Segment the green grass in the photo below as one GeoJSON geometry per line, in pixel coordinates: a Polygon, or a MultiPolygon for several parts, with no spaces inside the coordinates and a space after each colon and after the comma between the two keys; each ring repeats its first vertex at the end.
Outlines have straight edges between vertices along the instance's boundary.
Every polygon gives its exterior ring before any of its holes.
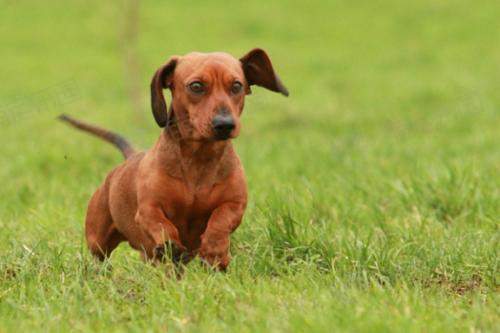
{"type": "Polygon", "coordinates": [[[138,44],[130,47],[138,54],[144,111],[138,115],[126,91],[130,80],[125,69],[123,33],[125,2],[79,1],[1,1],[0,20],[1,60],[0,111],[1,130],[0,207],[0,328],[1,332],[38,331],[148,331],[233,332],[377,331],[472,332],[498,330],[500,305],[498,264],[500,205],[500,46],[499,3],[494,1],[357,1],[211,1],[144,1],[141,5],[138,44]],[[247,100],[242,133],[235,144],[246,168],[251,200],[243,223],[232,238],[233,261],[227,274],[208,273],[196,262],[191,263],[181,281],[167,277],[163,269],[148,266],[124,243],[103,266],[95,263],[88,254],[83,239],[83,219],[89,197],[112,167],[121,161],[120,154],[111,147],[56,122],[55,115],[64,112],[120,132],[144,149],[152,144],[159,133],[148,107],[148,82],[155,69],[171,55],[199,51],[224,50],[238,56],[256,46],[265,47],[292,95],[288,99],[257,88],[247,100]]]}

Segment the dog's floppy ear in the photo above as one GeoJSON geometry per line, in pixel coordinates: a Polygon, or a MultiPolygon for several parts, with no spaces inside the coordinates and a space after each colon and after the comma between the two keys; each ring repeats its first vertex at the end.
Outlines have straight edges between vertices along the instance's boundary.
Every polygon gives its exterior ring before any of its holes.
{"type": "Polygon", "coordinates": [[[257,85],[282,94],[288,97],[289,92],[273,69],[272,64],[268,56],[264,50],[257,48],[255,48],[240,59],[245,76],[249,86],[253,85],[257,85]]]}
{"type": "Polygon", "coordinates": [[[165,127],[168,122],[168,114],[167,107],[163,92],[163,89],[170,88],[172,80],[173,73],[178,61],[178,57],[172,57],[169,61],[158,69],[155,73],[152,79],[151,84],[151,104],[154,117],[157,123],[161,127],[165,127]]]}

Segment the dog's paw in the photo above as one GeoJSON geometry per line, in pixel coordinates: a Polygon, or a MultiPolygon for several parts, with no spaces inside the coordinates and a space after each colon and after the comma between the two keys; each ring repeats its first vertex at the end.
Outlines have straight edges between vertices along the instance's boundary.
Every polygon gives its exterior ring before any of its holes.
{"type": "Polygon", "coordinates": [[[182,262],[188,254],[186,247],[181,244],[177,242],[172,241],[168,241],[163,244],[157,245],[154,249],[154,257],[163,260],[167,258],[171,258],[173,262],[177,263],[182,262]]]}
{"type": "Polygon", "coordinates": [[[210,269],[214,269],[221,272],[226,272],[230,262],[230,256],[228,255],[223,257],[211,256],[201,256],[200,254],[200,259],[202,264],[206,267],[210,269]]]}
{"type": "Polygon", "coordinates": [[[219,240],[218,242],[213,242],[203,241],[199,252],[199,256],[201,260],[205,265],[210,267],[215,268],[221,271],[226,271],[231,259],[229,252],[229,238],[219,240]]]}

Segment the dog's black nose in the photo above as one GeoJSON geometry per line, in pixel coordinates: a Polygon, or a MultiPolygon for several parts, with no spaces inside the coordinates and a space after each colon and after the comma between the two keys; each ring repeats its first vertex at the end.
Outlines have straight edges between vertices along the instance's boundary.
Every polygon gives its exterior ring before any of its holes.
{"type": "Polygon", "coordinates": [[[233,117],[229,114],[218,114],[213,118],[212,123],[213,128],[215,132],[216,137],[219,139],[226,139],[229,137],[230,133],[235,127],[235,123],[233,117]]]}

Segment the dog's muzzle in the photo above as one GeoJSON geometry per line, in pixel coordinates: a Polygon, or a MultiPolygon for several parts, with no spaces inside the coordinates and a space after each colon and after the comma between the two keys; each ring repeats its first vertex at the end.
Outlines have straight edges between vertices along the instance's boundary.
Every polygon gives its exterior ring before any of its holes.
{"type": "Polygon", "coordinates": [[[229,114],[218,114],[213,118],[212,122],[212,126],[214,131],[215,137],[218,140],[225,140],[229,138],[233,129],[235,128],[235,123],[233,117],[229,114]]]}

